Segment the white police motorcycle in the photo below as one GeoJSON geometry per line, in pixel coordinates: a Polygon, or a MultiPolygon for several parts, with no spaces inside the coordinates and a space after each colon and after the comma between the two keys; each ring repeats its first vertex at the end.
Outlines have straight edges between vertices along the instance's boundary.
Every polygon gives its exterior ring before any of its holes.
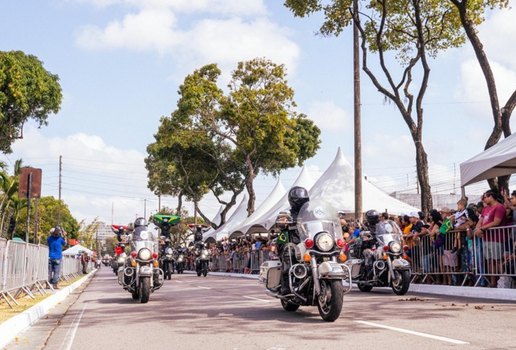
{"type": "Polygon", "coordinates": [[[142,303],[147,303],[152,292],[160,288],[164,283],[163,272],[159,267],[157,248],[157,242],[154,241],[150,232],[146,231],[140,231],[138,237],[133,237],[131,244],[133,249],[127,260],[124,268],[119,269],[118,281],[123,287],[123,288],[131,293],[133,299],[138,300],[142,303]]]}

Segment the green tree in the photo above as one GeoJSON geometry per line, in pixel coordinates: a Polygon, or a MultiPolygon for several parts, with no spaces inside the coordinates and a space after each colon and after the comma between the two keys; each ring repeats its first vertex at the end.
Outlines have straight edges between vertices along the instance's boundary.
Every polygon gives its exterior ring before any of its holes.
{"type": "Polygon", "coordinates": [[[76,237],[79,241],[81,245],[92,250],[97,250],[96,243],[96,235],[99,228],[101,224],[97,217],[89,223],[86,222],[86,220],[82,220],[78,225],[79,229],[76,237]]]}
{"type": "MultiPolygon", "coordinates": [[[[46,244],[50,229],[57,225],[61,226],[63,230],[67,232],[67,239],[77,238],[80,239],[79,232],[81,226],[71,214],[67,205],[62,200],[60,201],[52,196],[47,196],[39,199],[32,200],[31,217],[31,227],[29,241],[36,243],[41,243],[46,244]],[[38,233],[34,237],[34,232],[38,233]]],[[[17,221],[16,236],[25,237],[26,228],[27,210],[22,210],[19,215],[17,221]]]]}
{"type": "Polygon", "coordinates": [[[246,188],[249,194],[248,213],[254,212],[255,197],[253,181],[260,172],[277,175],[281,170],[301,164],[314,155],[319,146],[320,130],[304,115],[295,113],[294,91],[287,84],[284,67],[265,59],[256,59],[245,62],[240,62],[232,75],[228,96],[224,94],[217,81],[221,73],[216,64],[207,65],[187,76],[179,91],[180,97],[176,109],[169,118],[163,118],[155,143],[149,146],[147,169],[154,172],[149,175],[151,190],[156,190],[155,185],[168,181],[169,194],[186,195],[193,201],[201,217],[210,224],[209,220],[196,205],[209,190],[225,207],[221,214],[221,225],[225,222],[225,214],[236,202],[236,196],[246,188]],[[222,201],[221,196],[225,191],[230,191],[232,195],[230,202],[222,201]],[[162,170],[156,181],[156,169],[162,170]]]}
{"type": "Polygon", "coordinates": [[[180,213],[182,208],[182,198],[185,197],[194,202],[196,210],[206,222],[212,224],[199,208],[198,203],[205,194],[211,191],[217,199],[225,208],[221,216],[224,222],[226,214],[236,202],[236,197],[243,191],[244,187],[241,175],[242,166],[231,159],[232,150],[225,144],[217,144],[207,136],[206,132],[199,128],[189,116],[196,115],[205,115],[216,110],[212,105],[217,105],[222,93],[213,80],[221,73],[215,65],[205,67],[186,78],[179,91],[181,97],[178,103],[178,108],[167,118],[163,117],[154,142],[147,147],[148,156],[145,160],[148,173],[148,187],[158,195],[164,194],[178,196],[178,205],[175,213],[180,213]],[[221,196],[226,191],[231,192],[231,199],[227,201],[223,200],[221,196]]]}
{"type": "Polygon", "coordinates": [[[19,176],[22,165],[22,160],[20,159],[14,163],[13,175],[9,175],[6,171],[0,171],[0,231],[3,235],[7,230],[7,237],[11,239],[16,227],[20,210],[27,207],[27,203],[26,199],[19,199],[18,196],[19,176]],[[8,225],[10,229],[7,229],[8,225]]]}
{"type": "Polygon", "coordinates": [[[50,113],[58,113],[62,98],[62,94],[58,76],[51,73],[44,69],[42,62],[32,55],[27,55],[20,51],[0,52],[0,152],[11,153],[11,146],[15,139],[23,137],[23,125],[30,119],[35,120],[40,126],[48,124],[47,120],[50,113]]]}
{"type": "Polygon", "coordinates": [[[351,0],[335,0],[326,2],[318,0],[286,0],[285,5],[297,16],[304,17],[316,12],[323,12],[325,18],[319,32],[324,35],[340,35],[344,28],[352,24],[354,19],[361,36],[362,68],[378,91],[395,104],[408,128],[416,149],[417,176],[421,189],[421,209],[426,212],[432,208],[431,188],[428,173],[428,164],[427,155],[423,143],[423,102],[430,76],[429,58],[434,57],[441,51],[462,45],[465,41],[456,10],[451,3],[436,0],[426,1],[417,0],[381,1],[361,1],[362,7],[357,13],[353,13],[351,0]],[[378,60],[378,68],[376,72],[369,64],[370,52],[374,54],[378,60]],[[390,54],[395,56],[396,60],[387,60],[390,54]],[[396,70],[400,72],[399,77],[395,77],[396,70]]]}
{"type": "MultiPolygon", "coordinates": [[[[479,64],[482,70],[490,98],[491,110],[494,123],[493,129],[486,142],[485,149],[489,148],[498,142],[503,131],[504,137],[511,135],[510,120],[513,111],[516,106],[516,89],[509,98],[504,107],[500,108],[499,100],[495,78],[488,58],[483,45],[478,35],[477,28],[484,20],[484,14],[487,9],[493,9],[497,7],[501,9],[509,7],[509,0],[449,0],[458,10],[460,22],[472,46],[479,64]]],[[[508,183],[511,176],[502,176],[497,178],[489,180],[490,187],[494,189],[508,189],[508,183]]]]}
{"type": "Polygon", "coordinates": [[[247,210],[249,215],[253,214],[256,197],[253,184],[256,177],[259,173],[278,175],[281,170],[303,164],[305,160],[315,155],[320,143],[320,130],[306,115],[295,113],[294,91],[288,84],[284,67],[265,59],[256,59],[244,62],[238,62],[237,69],[233,72],[229,87],[230,91],[219,118],[208,118],[204,121],[206,129],[218,143],[227,143],[234,149],[236,158],[246,166],[244,174],[246,188],[249,195],[249,200],[247,210]]]}

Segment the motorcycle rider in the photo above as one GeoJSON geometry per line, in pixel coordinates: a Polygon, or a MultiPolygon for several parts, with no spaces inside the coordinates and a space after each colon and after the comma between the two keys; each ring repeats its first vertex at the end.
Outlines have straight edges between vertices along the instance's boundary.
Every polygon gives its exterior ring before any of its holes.
{"type": "Polygon", "coordinates": [[[376,226],[380,220],[380,216],[376,210],[372,209],[373,210],[369,210],[365,213],[366,221],[365,226],[366,226],[365,230],[362,235],[361,251],[364,258],[364,262],[365,268],[367,272],[367,276],[371,275],[373,271],[373,267],[374,255],[372,248],[376,245],[376,226]],[[369,234],[364,233],[369,231],[369,234]]]}
{"type": "Polygon", "coordinates": [[[290,206],[290,215],[288,216],[283,215],[283,218],[279,217],[285,223],[281,229],[281,232],[277,240],[278,250],[278,254],[282,264],[282,269],[281,288],[280,293],[283,295],[290,293],[289,280],[290,258],[287,251],[285,249],[287,243],[300,244],[300,238],[296,227],[298,214],[302,206],[309,201],[308,191],[304,187],[294,186],[288,191],[288,199],[290,206]]]}

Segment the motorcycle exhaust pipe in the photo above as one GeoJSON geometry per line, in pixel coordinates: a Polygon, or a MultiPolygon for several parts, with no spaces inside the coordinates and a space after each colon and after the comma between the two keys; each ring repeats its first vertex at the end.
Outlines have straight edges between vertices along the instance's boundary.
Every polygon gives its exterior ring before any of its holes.
{"type": "Polygon", "coordinates": [[[382,260],[378,261],[375,261],[374,266],[375,269],[380,270],[384,270],[386,266],[384,261],[380,261],[382,260]]]}
{"type": "Polygon", "coordinates": [[[124,275],[128,277],[134,276],[133,275],[134,273],[134,269],[132,268],[128,267],[124,269],[124,275]]]}
{"type": "Polygon", "coordinates": [[[303,279],[307,276],[308,272],[308,271],[305,265],[301,264],[296,264],[291,267],[291,271],[295,278],[296,277],[298,279],[303,279]]]}

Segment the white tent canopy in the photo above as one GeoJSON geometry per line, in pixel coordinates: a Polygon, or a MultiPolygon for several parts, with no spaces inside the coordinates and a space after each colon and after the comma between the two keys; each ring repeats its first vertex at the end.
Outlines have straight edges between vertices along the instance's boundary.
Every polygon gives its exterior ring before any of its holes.
{"type": "MultiPolygon", "coordinates": [[[[336,157],[333,162],[312,187],[309,192],[311,199],[322,198],[326,201],[332,202],[341,210],[355,212],[354,203],[355,194],[354,191],[354,172],[352,166],[344,157],[339,147],[336,157]]],[[[391,214],[402,214],[420,210],[391,196],[379,189],[367,181],[363,181],[363,206],[364,210],[375,209],[379,211],[387,210],[391,214]]]]}
{"type": "Polygon", "coordinates": [[[500,176],[508,175],[516,173],[516,134],[512,134],[495,145],[482,152],[470,159],[460,164],[461,182],[462,187],[484,180],[500,176]]]}
{"type": "Polygon", "coordinates": [[[230,233],[247,218],[247,206],[248,198],[247,193],[244,193],[243,197],[241,201],[231,216],[227,221],[227,222],[214,231],[209,233],[209,237],[204,238],[205,242],[209,238],[213,238],[217,241],[229,236],[230,233]]]}
{"type": "MultiPolygon", "coordinates": [[[[247,228],[241,227],[236,228],[244,234],[250,234],[260,232],[266,232],[273,226],[276,221],[277,216],[280,211],[288,209],[289,205],[288,200],[288,195],[286,192],[275,204],[262,214],[258,217],[253,220],[253,224],[247,228]]],[[[310,189],[315,181],[308,172],[304,166],[296,179],[291,187],[296,186],[301,186],[310,189]]]]}
{"type": "MultiPolygon", "coordinates": [[[[212,238],[214,241],[216,237],[216,235],[212,235],[212,234],[215,230],[215,229],[211,227],[203,233],[203,241],[207,241],[205,240],[212,238]]],[[[213,223],[217,225],[220,225],[221,219],[221,213],[223,210],[223,206],[221,205],[217,213],[213,218],[211,221],[213,223]]]]}
{"type": "Polygon", "coordinates": [[[87,252],[88,255],[92,255],[93,254],[92,250],[89,249],[79,244],[78,244],[69,248],[62,252],[63,255],[71,255],[75,256],[83,252],[87,252]]]}
{"type": "Polygon", "coordinates": [[[281,198],[285,196],[287,193],[279,178],[277,182],[271,193],[267,197],[253,213],[252,215],[248,217],[241,223],[237,229],[231,233],[231,236],[238,234],[246,234],[249,228],[258,223],[263,214],[267,213],[281,198]]]}

